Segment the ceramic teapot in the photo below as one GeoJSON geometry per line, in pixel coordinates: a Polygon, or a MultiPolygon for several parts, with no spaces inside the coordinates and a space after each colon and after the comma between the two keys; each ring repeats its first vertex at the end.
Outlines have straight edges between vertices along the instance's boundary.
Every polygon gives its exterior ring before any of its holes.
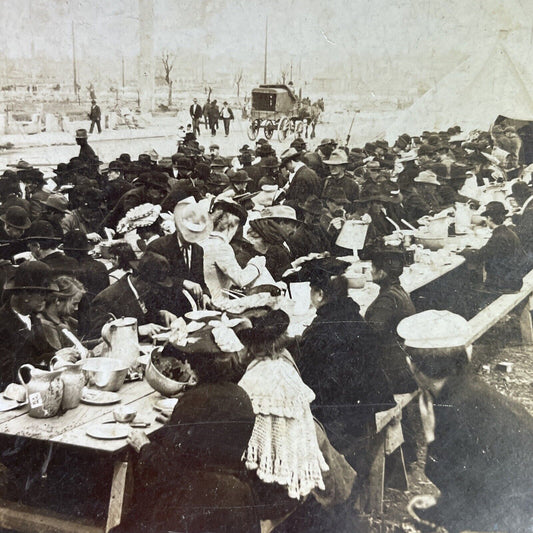
{"type": "Polygon", "coordinates": [[[68,362],[55,355],[51,360],[50,366],[51,370],[62,370],[61,377],[64,387],[61,405],[62,409],[65,410],[76,408],[80,403],[83,389],[86,383],[86,376],[82,369],[83,361],[79,361],[75,363],[68,362]]]}
{"type": "Polygon", "coordinates": [[[55,416],[60,409],[63,396],[64,386],[61,376],[63,369],[51,371],[47,371],[35,368],[30,364],[24,364],[19,368],[18,375],[20,382],[25,386],[29,407],[29,416],[36,418],[47,418],[55,416]]]}
{"type": "Polygon", "coordinates": [[[107,357],[119,360],[129,367],[135,365],[140,354],[138,339],[137,320],[132,317],[122,317],[124,318],[115,319],[108,322],[102,327],[102,337],[108,346],[109,350],[107,357]]]}

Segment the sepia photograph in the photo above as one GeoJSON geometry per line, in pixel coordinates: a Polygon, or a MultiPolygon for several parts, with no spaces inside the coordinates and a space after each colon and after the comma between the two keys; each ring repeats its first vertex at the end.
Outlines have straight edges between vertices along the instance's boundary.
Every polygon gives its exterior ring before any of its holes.
{"type": "Polygon", "coordinates": [[[0,533],[533,533],[533,2],[523,0],[0,0],[0,533]]]}

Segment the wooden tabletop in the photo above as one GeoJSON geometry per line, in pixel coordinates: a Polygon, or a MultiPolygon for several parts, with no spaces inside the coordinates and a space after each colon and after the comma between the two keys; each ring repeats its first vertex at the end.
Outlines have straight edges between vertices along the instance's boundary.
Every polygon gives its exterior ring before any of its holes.
{"type": "Polygon", "coordinates": [[[89,405],[82,403],[76,408],[68,411],[61,415],[44,419],[32,418],[27,413],[27,407],[0,413],[0,434],[14,436],[26,437],[49,442],[69,445],[111,453],[119,451],[127,447],[126,439],[104,440],[93,438],[86,434],[87,429],[94,425],[113,420],[113,411],[116,406],[128,404],[134,406],[137,411],[136,420],[145,421],[151,423],[144,431],[148,434],[152,433],[161,427],[161,423],[155,421],[157,413],[152,406],[163,397],[153,390],[146,381],[137,381],[124,384],[118,393],[121,399],[121,403],[109,405],[89,405]]]}

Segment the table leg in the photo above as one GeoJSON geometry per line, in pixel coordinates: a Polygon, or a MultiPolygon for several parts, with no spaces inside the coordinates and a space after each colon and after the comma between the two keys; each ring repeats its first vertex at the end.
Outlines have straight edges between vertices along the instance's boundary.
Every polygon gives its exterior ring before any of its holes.
{"type": "Polygon", "coordinates": [[[525,344],[533,344],[533,327],[531,315],[531,297],[528,297],[525,302],[519,316],[522,341],[525,344]]]}
{"type": "Polygon", "coordinates": [[[110,497],[107,521],[105,531],[106,533],[116,526],[120,524],[124,505],[126,484],[129,463],[125,461],[115,461],[110,497]]]}
{"type": "Polygon", "coordinates": [[[380,432],[374,437],[379,440],[376,452],[371,459],[369,478],[369,485],[368,506],[371,512],[376,512],[381,514],[383,511],[384,486],[386,447],[384,432],[380,432]]]}

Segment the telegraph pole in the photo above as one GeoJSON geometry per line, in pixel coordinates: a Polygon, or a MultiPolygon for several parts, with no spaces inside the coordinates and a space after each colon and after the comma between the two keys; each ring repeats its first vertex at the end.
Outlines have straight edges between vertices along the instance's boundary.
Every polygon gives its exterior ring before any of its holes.
{"type": "Polygon", "coordinates": [[[80,103],[77,76],[76,56],[75,45],[75,40],[74,23],[73,20],[71,25],[72,31],[72,45],[73,67],[73,76],[74,92],[78,100],[79,105],[80,103]]]}
{"type": "Polygon", "coordinates": [[[264,82],[262,83],[266,84],[267,82],[267,60],[268,40],[268,17],[266,19],[265,36],[265,40],[264,61],[264,82]]]}

